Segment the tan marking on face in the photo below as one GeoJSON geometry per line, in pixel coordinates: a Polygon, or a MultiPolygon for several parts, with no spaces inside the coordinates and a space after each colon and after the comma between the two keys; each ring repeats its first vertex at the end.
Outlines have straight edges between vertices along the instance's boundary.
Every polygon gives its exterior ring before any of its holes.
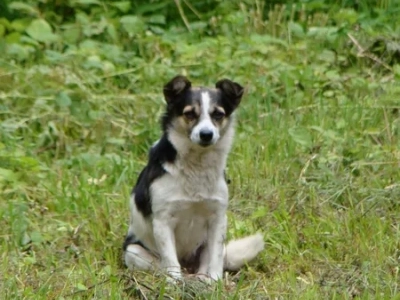
{"type": "Polygon", "coordinates": [[[210,114],[211,120],[214,125],[215,126],[221,129],[221,128],[225,127],[227,123],[226,122],[225,112],[224,108],[215,104],[212,104],[210,107],[210,114]],[[223,114],[225,115],[220,119],[217,119],[213,118],[213,113],[215,112],[219,112],[223,114]]]}
{"type": "Polygon", "coordinates": [[[185,106],[183,110],[183,114],[187,113],[188,112],[193,110],[193,106],[189,105],[188,105],[186,106],[185,106]]]}
{"type": "Polygon", "coordinates": [[[223,107],[219,106],[215,106],[215,110],[217,110],[225,114],[225,111],[223,107]]]}
{"type": "Polygon", "coordinates": [[[192,106],[194,107],[194,111],[195,111],[197,115],[201,115],[200,114],[201,109],[199,104],[197,103],[196,103],[192,106]]]}
{"type": "Polygon", "coordinates": [[[184,107],[182,114],[184,115],[179,118],[181,120],[180,125],[181,127],[187,131],[191,130],[192,127],[197,123],[199,116],[199,106],[195,104],[191,105],[188,105],[184,107]]]}

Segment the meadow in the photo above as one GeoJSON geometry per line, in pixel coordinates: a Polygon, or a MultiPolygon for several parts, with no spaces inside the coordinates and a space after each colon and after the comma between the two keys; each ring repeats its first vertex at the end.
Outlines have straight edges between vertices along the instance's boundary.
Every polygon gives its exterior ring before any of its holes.
{"type": "Polygon", "coordinates": [[[1,238],[0,287],[2,299],[383,299],[400,299],[400,2],[387,0],[373,1],[270,1],[169,1],[101,1],[95,0],[49,1],[28,0],[0,2],[0,148],[0,216],[1,238]],[[159,119],[164,109],[162,86],[176,74],[187,75],[194,84],[212,86],[221,78],[231,78],[246,87],[246,93],[237,112],[236,138],[228,162],[227,176],[231,180],[228,240],[262,231],[267,247],[257,259],[238,272],[226,274],[224,281],[209,287],[188,279],[187,284],[171,285],[161,275],[127,271],[122,262],[122,245],[128,224],[128,199],[139,172],[146,162],[148,148],[160,135],[159,119]]]}

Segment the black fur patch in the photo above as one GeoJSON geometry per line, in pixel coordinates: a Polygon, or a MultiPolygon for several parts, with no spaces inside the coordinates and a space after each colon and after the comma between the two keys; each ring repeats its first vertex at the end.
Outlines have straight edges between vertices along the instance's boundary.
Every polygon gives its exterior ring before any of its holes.
{"type": "Polygon", "coordinates": [[[197,249],[193,254],[192,256],[186,258],[179,261],[182,268],[185,269],[188,274],[193,274],[197,273],[198,270],[200,265],[200,261],[201,255],[205,248],[204,245],[199,246],[197,249]]]}
{"type": "Polygon", "coordinates": [[[240,102],[244,92],[244,88],[239,84],[230,80],[226,79],[222,79],[216,83],[216,87],[221,93],[219,100],[218,98],[219,103],[221,103],[225,110],[228,117],[235,109],[236,109],[240,102]]]}
{"type": "Polygon", "coordinates": [[[157,144],[150,149],[149,156],[149,160],[147,165],[140,174],[136,184],[132,191],[135,195],[135,203],[138,210],[142,213],[144,217],[151,215],[152,211],[151,205],[150,190],[150,186],[153,181],[166,173],[162,165],[166,162],[172,162],[175,160],[177,153],[175,149],[168,139],[165,133],[157,144]]]}
{"type": "Polygon", "coordinates": [[[183,115],[183,111],[186,105],[191,105],[196,102],[200,102],[201,96],[201,90],[196,90],[188,89],[175,97],[175,99],[167,103],[166,111],[161,119],[161,123],[163,131],[166,132],[173,119],[183,115]]]}

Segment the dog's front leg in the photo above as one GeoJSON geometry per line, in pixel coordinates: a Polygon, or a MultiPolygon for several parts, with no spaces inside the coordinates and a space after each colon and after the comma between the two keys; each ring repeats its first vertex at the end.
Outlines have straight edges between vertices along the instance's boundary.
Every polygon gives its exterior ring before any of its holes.
{"type": "Polygon", "coordinates": [[[181,270],[176,251],[174,229],[174,225],[170,219],[164,218],[159,219],[155,218],[153,220],[153,230],[155,241],[161,260],[161,266],[169,275],[175,279],[182,279],[181,270]]]}
{"type": "Polygon", "coordinates": [[[222,279],[223,273],[223,261],[224,263],[223,254],[224,242],[226,233],[227,219],[226,221],[225,209],[224,211],[216,215],[208,221],[207,238],[205,248],[201,256],[199,271],[199,275],[205,274],[214,280],[222,279]]]}

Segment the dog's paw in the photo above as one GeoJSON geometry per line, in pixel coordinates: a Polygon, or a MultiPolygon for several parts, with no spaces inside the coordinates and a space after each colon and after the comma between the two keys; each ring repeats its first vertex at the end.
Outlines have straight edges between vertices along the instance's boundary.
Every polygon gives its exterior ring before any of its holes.
{"type": "Polygon", "coordinates": [[[183,282],[183,277],[181,271],[176,269],[170,269],[168,270],[167,271],[167,279],[166,279],[168,283],[176,284],[180,282],[183,282]]]}
{"type": "Polygon", "coordinates": [[[184,282],[182,277],[180,278],[169,276],[167,276],[166,279],[166,283],[171,285],[175,285],[180,284],[184,282]]]}
{"type": "Polygon", "coordinates": [[[216,280],[210,276],[206,274],[202,274],[198,273],[193,275],[194,277],[202,282],[207,284],[210,285],[216,282],[216,280]]]}

